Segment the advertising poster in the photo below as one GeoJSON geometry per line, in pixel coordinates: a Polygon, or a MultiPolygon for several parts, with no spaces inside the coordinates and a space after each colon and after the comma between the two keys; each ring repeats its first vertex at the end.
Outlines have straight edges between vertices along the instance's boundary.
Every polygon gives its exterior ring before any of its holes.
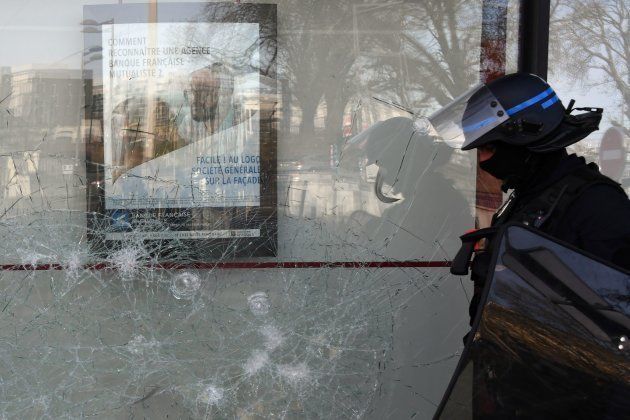
{"type": "Polygon", "coordinates": [[[275,94],[275,83],[268,52],[270,29],[268,5],[202,4],[177,4],[169,15],[169,5],[162,4],[154,11],[147,4],[143,19],[141,5],[86,6],[85,10],[99,30],[86,33],[86,50],[98,51],[101,57],[95,64],[87,59],[84,71],[89,82],[91,104],[89,125],[102,124],[102,139],[88,139],[88,171],[98,187],[89,201],[94,214],[91,226],[99,241],[145,240],[150,241],[174,240],[197,250],[203,243],[205,251],[196,256],[202,259],[224,254],[228,246],[234,255],[275,255],[275,132],[269,117],[275,94]],[[183,10],[196,17],[192,23],[183,10]],[[95,122],[94,111],[101,117],[95,122]]]}

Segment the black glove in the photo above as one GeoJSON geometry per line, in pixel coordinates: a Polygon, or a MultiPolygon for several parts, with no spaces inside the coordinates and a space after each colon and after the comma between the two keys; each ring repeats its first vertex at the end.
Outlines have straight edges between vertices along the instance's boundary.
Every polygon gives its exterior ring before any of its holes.
{"type": "Polygon", "coordinates": [[[491,253],[486,251],[484,251],[475,255],[471,265],[471,279],[475,284],[475,286],[482,288],[488,275],[488,272],[490,267],[491,253]]]}
{"type": "Polygon", "coordinates": [[[471,279],[474,283],[474,292],[469,307],[469,314],[470,318],[469,323],[472,326],[474,320],[478,310],[479,304],[480,306],[481,297],[490,266],[491,253],[486,251],[487,252],[481,252],[475,255],[471,265],[471,279]]]}

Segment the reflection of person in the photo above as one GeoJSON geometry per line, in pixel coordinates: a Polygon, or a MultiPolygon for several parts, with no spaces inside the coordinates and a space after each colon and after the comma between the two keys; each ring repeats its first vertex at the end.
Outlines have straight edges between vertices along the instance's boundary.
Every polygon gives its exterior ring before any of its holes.
{"type": "MultiPolygon", "coordinates": [[[[434,253],[437,246],[441,259],[444,252],[455,247],[456,233],[470,222],[471,216],[467,200],[440,171],[449,162],[453,149],[441,142],[435,142],[433,138],[422,134],[410,118],[396,117],[376,124],[350,141],[351,147],[360,151],[369,164],[378,165],[375,187],[377,199],[386,204],[381,215],[377,217],[362,210],[353,213],[348,220],[349,225],[360,235],[366,237],[370,246],[380,253],[384,251],[389,255],[406,258],[416,258],[434,253]],[[410,248],[409,242],[417,245],[410,248]]],[[[352,157],[353,151],[348,149],[343,152],[352,157]]]]}
{"type": "MultiPolygon", "coordinates": [[[[621,267],[630,268],[630,201],[618,184],[600,173],[596,165],[586,163],[584,158],[567,154],[565,147],[582,139],[598,128],[602,110],[595,108],[578,108],[583,114],[571,115],[571,109],[566,110],[550,86],[537,76],[526,74],[514,74],[503,77],[483,86],[467,99],[460,120],[455,122],[461,129],[460,138],[464,141],[462,150],[479,148],[480,167],[502,181],[504,191],[513,190],[511,198],[493,218],[492,226],[498,227],[509,222],[520,222],[536,228],[550,235],[621,267]]],[[[476,256],[472,265],[472,277],[475,283],[475,297],[471,305],[471,318],[475,315],[483,286],[488,273],[492,246],[491,240],[476,256]]],[[[438,133],[445,124],[435,123],[438,133]]],[[[438,120],[445,121],[443,112],[438,120]]]]}
{"type": "Polygon", "coordinates": [[[219,62],[194,71],[190,77],[190,89],[184,93],[190,105],[190,109],[186,111],[179,128],[179,134],[189,142],[202,139],[236,124],[236,115],[234,101],[234,78],[232,72],[224,65],[219,62]]]}

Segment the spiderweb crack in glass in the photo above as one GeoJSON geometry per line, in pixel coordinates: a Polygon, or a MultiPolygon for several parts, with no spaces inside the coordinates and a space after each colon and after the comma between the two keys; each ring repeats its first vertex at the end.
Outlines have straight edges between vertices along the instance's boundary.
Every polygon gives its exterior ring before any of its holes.
{"type": "MultiPolygon", "coordinates": [[[[208,418],[379,418],[379,409],[393,405],[401,382],[434,405],[440,396],[431,380],[425,379],[426,386],[404,375],[431,378],[430,368],[457,361],[452,356],[459,344],[466,318],[452,315],[444,328],[434,326],[437,314],[452,313],[453,296],[459,296],[465,308],[465,292],[443,269],[460,228],[454,221],[461,206],[454,202],[440,203],[452,213],[431,213],[428,202],[443,199],[425,188],[436,180],[436,172],[428,168],[443,152],[435,148],[419,154],[418,144],[407,135],[401,149],[379,159],[396,178],[386,182],[406,196],[403,202],[394,205],[377,202],[373,186],[356,154],[343,152],[336,169],[278,177],[278,258],[234,260],[228,250],[211,263],[200,264],[180,239],[145,241],[138,237],[124,237],[117,248],[110,249],[98,239],[88,247],[88,238],[101,238],[110,228],[106,223],[86,229],[85,174],[57,176],[67,160],[67,152],[46,152],[51,146],[39,138],[36,145],[0,154],[0,182],[4,188],[0,220],[2,266],[26,269],[0,273],[0,416],[10,418],[128,418],[137,417],[208,418]],[[420,214],[427,229],[412,224],[420,214]],[[426,268],[439,257],[437,268],[426,268]],[[167,261],[156,258],[168,254],[167,261]]],[[[169,226],[152,219],[151,230],[168,233],[169,226]]],[[[74,156],[71,161],[81,169],[86,164],[74,156]]]]}

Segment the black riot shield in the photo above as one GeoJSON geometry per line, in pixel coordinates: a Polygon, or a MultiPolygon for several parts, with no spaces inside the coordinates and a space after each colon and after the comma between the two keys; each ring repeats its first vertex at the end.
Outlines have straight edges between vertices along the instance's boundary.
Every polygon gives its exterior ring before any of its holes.
{"type": "Polygon", "coordinates": [[[523,225],[509,224],[498,231],[494,240],[493,268],[488,275],[482,299],[482,310],[478,311],[463,354],[446,393],[434,417],[444,419],[564,418],[615,419],[630,417],[630,273],[523,225]]]}

